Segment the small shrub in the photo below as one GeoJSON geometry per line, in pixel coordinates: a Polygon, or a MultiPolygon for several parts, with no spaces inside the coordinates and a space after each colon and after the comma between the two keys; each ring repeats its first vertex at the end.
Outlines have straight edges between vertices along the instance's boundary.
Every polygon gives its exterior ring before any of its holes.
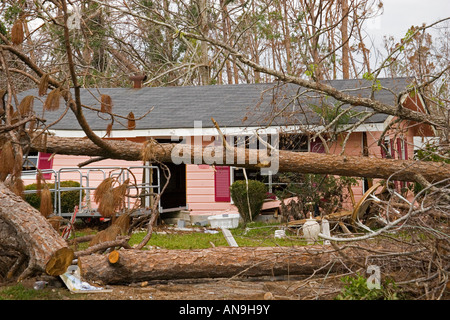
{"type": "MultiPolygon", "coordinates": [[[[75,206],[79,204],[80,191],[76,190],[71,191],[65,191],[61,192],[61,212],[66,213],[73,212],[75,206]]],[[[30,194],[25,194],[25,199],[30,205],[39,210],[40,206],[40,197],[35,193],[30,194]]],[[[60,184],[61,187],[78,187],[80,186],[79,182],[68,180],[70,181],[61,181],[60,184]]],[[[25,190],[36,190],[36,183],[25,186],[25,190]]],[[[47,184],[49,189],[54,189],[54,183],[47,184]]],[[[52,201],[54,201],[54,191],[51,192],[52,197],[52,201]]],[[[83,191],[82,197],[86,196],[84,191],[83,191]]]]}
{"type": "MultiPolygon", "coordinates": [[[[424,148],[417,151],[414,158],[421,161],[425,161],[440,162],[450,164],[450,151],[446,148],[441,147],[437,145],[430,144],[426,144],[424,148]]],[[[409,184],[409,189],[416,195],[424,189],[424,186],[417,182],[413,184],[409,184]]],[[[436,187],[444,186],[444,184],[438,185],[436,187]]],[[[422,196],[428,193],[426,192],[422,196]]]]}
{"type": "Polygon", "coordinates": [[[288,208],[282,202],[282,216],[288,219],[290,215],[295,219],[301,219],[309,217],[308,213],[313,210],[317,216],[321,211],[325,214],[329,214],[343,209],[343,206],[349,196],[348,188],[357,184],[357,180],[353,178],[344,176],[336,177],[332,175],[312,174],[288,173],[283,173],[279,175],[279,182],[288,184],[285,189],[276,193],[280,199],[284,199],[292,197],[296,197],[298,201],[292,201],[288,208]],[[307,204],[310,203],[314,203],[313,207],[307,204]]]}
{"type": "Polygon", "coordinates": [[[248,180],[248,199],[247,196],[247,186],[245,180],[238,180],[233,183],[230,188],[232,200],[238,209],[240,215],[245,223],[252,221],[254,217],[259,214],[264,200],[266,199],[268,190],[265,184],[259,181],[253,180],[248,180]],[[250,217],[248,201],[250,204],[251,217],[250,217]]]}
{"type": "Polygon", "coordinates": [[[384,284],[380,285],[380,289],[369,289],[367,285],[367,279],[357,273],[357,277],[351,276],[345,276],[340,280],[345,283],[344,287],[339,295],[334,300],[398,300],[402,297],[397,292],[397,287],[393,281],[386,280],[384,284]]]}

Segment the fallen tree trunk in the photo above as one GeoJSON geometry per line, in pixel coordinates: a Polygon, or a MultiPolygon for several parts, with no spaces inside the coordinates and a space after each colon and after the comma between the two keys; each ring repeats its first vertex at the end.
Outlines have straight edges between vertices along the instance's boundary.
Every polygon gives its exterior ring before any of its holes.
{"type": "Polygon", "coordinates": [[[16,195],[2,183],[0,183],[0,280],[5,279],[25,278],[36,272],[45,272],[51,275],[58,275],[63,273],[71,263],[73,258],[73,251],[69,249],[66,242],[55,230],[42,214],[31,206],[20,197],[16,195]]]}
{"type": "MultiPolygon", "coordinates": [[[[250,276],[303,275],[310,275],[316,270],[339,258],[339,254],[331,248],[319,246],[302,247],[218,247],[206,249],[182,250],[167,250],[163,249],[151,250],[115,250],[113,256],[99,254],[79,257],[78,264],[83,280],[100,282],[104,284],[122,284],[153,280],[176,279],[209,278],[230,278],[234,276],[250,276]]],[[[323,268],[322,272],[329,272],[331,268],[323,268]]],[[[339,268],[341,264],[335,263],[333,268],[339,268]]],[[[350,252],[346,252],[350,256],[355,256],[350,252]]]]}
{"type": "MultiPolygon", "coordinates": [[[[415,181],[418,174],[430,182],[439,181],[450,178],[450,165],[443,162],[435,162],[389,159],[385,159],[369,157],[347,156],[306,152],[279,151],[278,162],[278,172],[288,172],[311,173],[371,178],[389,179],[407,181],[415,181]]],[[[46,152],[69,155],[79,155],[136,161],[142,160],[143,144],[129,141],[107,140],[116,151],[113,156],[96,145],[88,139],[69,138],[49,136],[44,144],[35,142],[32,146],[33,151],[46,152]]],[[[261,159],[257,150],[246,149],[243,153],[245,155],[244,164],[240,164],[237,158],[239,153],[237,149],[233,149],[234,160],[230,162],[222,147],[195,147],[183,148],[182,158],[187,160],[191,163],[205,163],[205,159],[197,156],[207,154],[214,158],[218,155],[218,165],[229,165],[257,169],[267,166],[267,163],[259,161],[252,163],[248,159],[261,159]]],[[[173,162],[173,149],[177,144],[156,144],[151,151],[152,157],[161,162],[173,162]]],[[[268,155],[263,153],[263,157],[268,155]]]]}

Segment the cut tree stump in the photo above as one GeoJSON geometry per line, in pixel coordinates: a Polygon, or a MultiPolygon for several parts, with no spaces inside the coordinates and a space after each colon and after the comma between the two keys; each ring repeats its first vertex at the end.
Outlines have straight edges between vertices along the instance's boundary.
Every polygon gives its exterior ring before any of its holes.
{"type": "MultiPolygon", "coordinates": [[[[116,263],[111,263],[111,256],[98,254],[79,257],[78,262],[82,278],[88,281],[93,281],[105,284],[126,284],[154,280],[208,278],[230,278],[236,276],[250,276],[303,275],[309,275],[315,270],[337,258],[343,258],[334,251],[326,250],[320,245],[303,247],[218,247],[205,249],[173,250],[158,249],[154,250],[118,250],[116,258],[120,257],[116,263]]],[[[328,272],[330,268],[324,268],[320,271],[328,272]]],[[[355,256],[351,252],[347,252],[347,256],[355,256]]],[[[336,262],[335,266],[342,265],[336,262]]]]}
{"type": "Polygon", "coordinates": [[[0,182],[0,279],[23,279],[35,273],[46,272],[51,275],[59,275],[66,271],[67,267],[72,262],[73,252],[68,246],[65,240],[61,237],[44,216],[20,197],[16,195],[2,183],[0,182]]]}
{"type": "Polygon", "coordinates": [[[108,255],[108,259],[111,264],[113,264],[118,263],[120,258],[120,254],[119,251],[115,250],[114,250],[108,255]]]}

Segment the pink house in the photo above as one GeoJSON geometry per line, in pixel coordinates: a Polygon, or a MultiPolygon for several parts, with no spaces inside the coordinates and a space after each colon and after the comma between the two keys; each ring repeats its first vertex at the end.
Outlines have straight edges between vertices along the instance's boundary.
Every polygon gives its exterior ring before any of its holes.
{"type": "MultiPolygon", "coordinates": [[[[210,118],[215,119],[229,142],[237,146],[262,147],[261,142],[257,141],[255,133],[267,138],[266,143],[277,137],[280,147],[298,152],[326,152],[319,139],[311,141],[311,136],[332,121],[337,113],[349,107],[317,93],[312,93],[296,85],[271,83],[267,84],[248,84],[181,87],[163,87],[82,89],[81,98],[83,104],[89,107],[84,113],[92,129],[100,136],[112,139],[124,139],[142,142],[151,137],[160,142],[189,141],[206,145],[220,143],[217,131],[210,118]],[[129,112],[133,112],[136,119],[146,116],[136,122],[134,130],[127,130],[126,119],[104,113],[100,113],[100,94],[110,95],[113,103],[113,113],[126,117],[129,112]],[[106,129],[113,122],[113,128],[108,137],[106,129]],[[291,143],[285,143],[288,136],[291,143]]],[[[168,164],[172,173],[170,184],[161,199],[161,211],[188,210],[192,215],[199,214],[206,215],[235,209],[230,198],[229,186],[235,179],[243,179],[243,170],[230,166],[211,165],[198,163],[168,164]]],[[[373,157],[391,157],[403,159],[413,158],[415,144],[423,142],[424,137],[432,136],[432,132],[422,126],[409,124],[400,135],[386,135],[383,148],[378,145],[378,140],[386,127],[393,121],[393,117],[381,114],[374,115],[352,130],[352,134],[345,140],[345,126],[353,126],[370,110],[354,105],[352,111],[348,112],[336,126],[342,131],[328,147],[330,153],[340,154],[345,144],[344,154],[373,157]]],[[[64,168],[73,168],[89,158],[80,156],[52,155],[42,153],[29,155],[29,163],[41,169],[51,169],[53,173],[46,176],[50,180],[64,168]]],[[[103,179],[105,170],[92,169],[97,167],[122,168],[132,167],[137,179],[149,179],[149,171],[138,161],[103,160],[83,167],[85,171],[90,169],[89,187],[93,188],[103,179]]],[[[407,87],[409,81],[405,78],[389,79],[379,79],[383,89],[375,91],[375,98],[389,104],[396,103],[397,97],[392,93],[399,93],[407,87]]],[[[71,112],[52,127],[51,132],[60,137],[86,137],[71,112]]],[[[333,80],[331,85],[350,94],[368,97],[371,93],[371,83],[364,80],[333,80]]],[[[403,106],[424,109],[424,104],[419,95],[402,97],[403,106]]],[[[277,175],[262,175],[256,171],[247,171],[249,178],[263,179],[272,188],[277,175]]],[[[64,172],[64,178],[79,181],[85,184],[84,173],[76,171],[64,172]]],[[[360,186],[354,187],[353,192],[357,201],[368,187],[368,181],[361,180],[360,186]]],[[[63,110],[44,113],[50,124],[59,118],[63,110]]],[[[29,175],[24,175],[25,184],[32,183],[35,178],[31,170],[29,175]]],[[[36,94],[33,90],[24,91],[21,96],[36,94]]],[[[35,111],[42,107],[36,100],[35,111]]],[[[94,210],[97,204],[91,203],[94,210]]]]}

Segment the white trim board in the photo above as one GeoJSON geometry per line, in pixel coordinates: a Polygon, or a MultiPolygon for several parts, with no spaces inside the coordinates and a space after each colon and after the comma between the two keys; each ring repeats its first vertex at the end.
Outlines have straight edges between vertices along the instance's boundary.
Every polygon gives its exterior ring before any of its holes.
{"type": "MultiPolygon", "coordinates": [[[[202,136],[216,136],[219,132],[214,128],[191,127],[193,128],[161,129],[149,129],[127,130],[115,130],[111,131],[110,138],[123,138],[146,137],[169,137],[202,136]]],[[[302,132],[302,129],[311,129],[313,128],[317,130],[323,129],[323,126],[317,126],[312,125],[308,126],[273,126],[265,128],[255,127],[225,127],[220,130],[226,135],[253,135],[256,131],[260,134],[274,134],[278,132],[302,132]]],[[[353,132],[383,131],[385,127],[385,123],[370,123],[368,124],[363,124],[354,129],[353,132]]],[[[59,137],[86,137],[84,131],[80,130],[48,130],[53,134],[59,137]]],[[[106,130],[97,130],[93,132],[102,137],[106,135],[106,130]]]]}

